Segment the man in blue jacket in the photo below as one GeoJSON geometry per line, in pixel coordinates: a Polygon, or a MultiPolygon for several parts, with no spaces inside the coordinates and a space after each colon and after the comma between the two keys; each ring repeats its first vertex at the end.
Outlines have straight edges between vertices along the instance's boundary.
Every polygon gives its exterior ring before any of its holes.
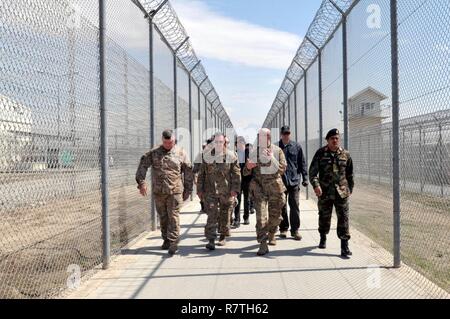
{"type": "Polygon", "coordinates": [[[287,189],[286,195],[290,210],[289,218],[288,219],[287,204],[282,208],[282,216],[283,220],[280,225],[280,238],[287,238],[287,233],[290,226],[291,235],[295,240],[300,241],[302,238],[299,231],[300,227],[300,215],[299,202],[300,182],[305,187],[309,185],[308,178],[308,173],[306,161],[302,148],[300,144],[291,140],[291,131],[288,126],[284,126],[281,130],[281,139],[278,146],[284,151],[287,163],[287,168],[283,177],[283,181],[287,189]]]}

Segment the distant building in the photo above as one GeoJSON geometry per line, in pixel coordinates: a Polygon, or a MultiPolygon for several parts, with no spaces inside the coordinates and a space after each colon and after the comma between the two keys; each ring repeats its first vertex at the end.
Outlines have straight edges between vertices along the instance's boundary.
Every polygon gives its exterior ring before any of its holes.
{"type": "Polygon", "coordinates": [[[371,87],[367,87],[367,88],[350,97],[348,101],[349,109],[349,127],[351,132],[363,128],[381,126],[385,118],[382,114],[381,102],[389,98],[387,96],[371,87]]]}
{"type": "Polygon", "coordinates": [[[22,167],[29,161],[30,149],[32,143],[32,139],[31,135],[32,131],[32,122],[31,109],[12,99],[3,95],[0,95],[0,146],[1,150],[0,157],[0,171],[23,170],[28,168],[22,167]]]}

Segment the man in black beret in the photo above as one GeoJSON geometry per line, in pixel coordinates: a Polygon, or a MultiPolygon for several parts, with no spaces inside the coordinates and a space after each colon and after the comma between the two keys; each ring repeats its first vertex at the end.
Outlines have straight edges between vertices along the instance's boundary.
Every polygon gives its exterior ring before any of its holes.
{"type": "Polygon", "coordinates": [[[352,193],[354,188],[353,167],[353,163],[349,152],[340,147],[340,133],[338,129],[333,129],[326,135],[327,146],[318,150],[312,161],[309,172],[311,184],[318,198],[320,243],[318,248],[325,249],[327,236],[330,230],[333,205],[335,207],[338,220],[337,233],[341,241],[341,256],[347,258],[352,254],[347,243],[351,238],[349,230],[349,204],[348,200],[352,193]]]}

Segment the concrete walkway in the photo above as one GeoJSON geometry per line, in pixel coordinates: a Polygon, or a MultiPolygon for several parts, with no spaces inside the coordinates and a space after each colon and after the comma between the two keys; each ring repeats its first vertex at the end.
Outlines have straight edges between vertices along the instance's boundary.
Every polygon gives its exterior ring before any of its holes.
{"type": "Polygon", "coordinates": [[[255,240],[255,215],[251,219],[252,224],[233,231],[227,246],[211,253],[205,249],[204,231],[205,215],[198,213],[199,206],[196,202],[190,203],[185,207],[182,216],[182,239],[179,255],[169,258],[166,252],[160,250],[161,240],[158,233],[148,234],[130,248],[123,251],[123,255],[116,257],[108,271],[99,271],[77,290],[68,294],[68,298],[78,298],[197,299],[220,299],[297,298],[301,299],[320,298],[433,298],[438,293],[442,297],[442,290],[406,266],[400,269],[389,269],[392,258],[390,254],[353,229],[351,247],[354,255],[351,260],[340,259],[340,244],[334,231],[329,237],[328,247],[325,251],[317,249],[319,237],[317,230],[317,212],[315,202],[302,200],[302,234],[304,238],[300,243],[290,239],[278,240],[278,246],[270,248],[272,252],[266,257],[256,257],[258,246],[255,240]]]}

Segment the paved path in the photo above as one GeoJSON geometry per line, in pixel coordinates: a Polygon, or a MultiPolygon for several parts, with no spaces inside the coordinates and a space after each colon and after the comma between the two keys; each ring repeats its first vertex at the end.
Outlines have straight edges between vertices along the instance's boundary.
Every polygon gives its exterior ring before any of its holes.
{"type": "Polygon", "coordinates": [[[428,298],[444,292],[406,266],[400,269],[392,269],[388,267],[392,260],[390,254],[353,229],[351,245],[354,256],[351,260],[340,259],[340,244],[334,231],[330,236],[327,250],[317,250],[319,236],[317,229],[317,212],[314,202],[302,200],[302,234],[304,238],[300,243],[290,239],[278,240],[278,245],[271,248],[271,253],[265,257],[256,257],[258,246],[255,240],[255,217],[251,216],[252,225],[243,227],[233,231],[227,246],[211,253],[206,250],[203,229],[206,218],[204,214],[198,213],[199,205],[195,202],[187,204],[182,215],[182,239],[179,255],[169,258],[165,252],[160,250],[161,240],[158,233],[149,234],[141,239],[115,259],[109,270],[98,272],[77,290],[68,294],[68,298],[82,298],[209,299],[308,298],[428,298]]]}

